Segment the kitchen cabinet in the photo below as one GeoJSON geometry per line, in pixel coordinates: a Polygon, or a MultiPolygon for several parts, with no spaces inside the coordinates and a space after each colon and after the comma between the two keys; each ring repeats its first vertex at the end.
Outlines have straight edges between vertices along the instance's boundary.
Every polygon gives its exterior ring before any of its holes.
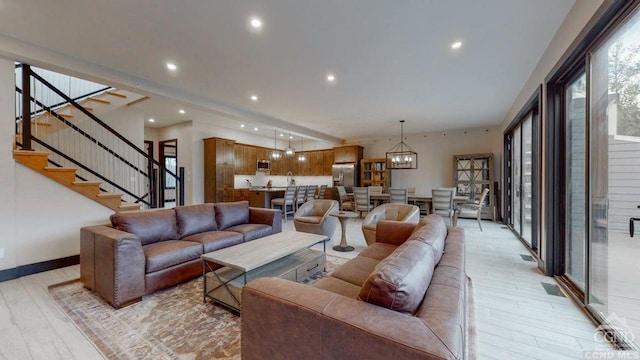
{"type": "Polygon", "coordinates": [[[387,192],[391,184],[390,177],[390,168],[388,170],[386,158],[374,158],[370,159],[361,159],[361,186],[365,187],[370,186],[383,186],[383,192],[387,192]]]}
{"type": "Polygon", "coordinates": [[[310,170],[312,176],[319,176],[323,175],[324,171],[324,152],[322,151],[312,151],[309,155],[310,165],[311,169],[310,170]]]}
{"type": "Polygon", "coordinates": [[[334,148],[334,157],[335,155],[334,163],[358,163],[363,157],[363,146],[354,145],[352,146],[343,146],[334,148]]]}
{"type": "Polygon", "coordinates": [[[243,175],[248,174],[246,171],[246,166],[245,162],[247,161],[245,152],[246,152],[247,147],[243,145],[239,144],[235,144],[234,151],[234,173],[243,175]]]}
{"type": "Polygon", "coordinates": [[[204,146],[204,196],[205,202],[213,203],[216,202],[226,202],[234,200],[234,162],[235,152],[233,140],[218,138],[203,138],[204,146]]]}
{"type": "Polygon", "coordinates": [[[256,190],[250,190],[249,197],[250,207],[271,208],[271,200],[275,198],[283,198],[285,190],[283,189],[260,189],[256,190]]]}
{"type": "Polygon", "coordinates": [[[334,154],[334,150],[325,150],[324,153],[323,157],[324,159],[324,163],[323,168],[324,170],[322,175],[328,176],[332,176],[332,166],[334,163],[334,158],[335,160],[334,154]]]}
{"type": "Polygon", "coordinates": [[[234,197],[234,201],[250,201],[250,190],[248,189],[235,189],[234,197]]]}

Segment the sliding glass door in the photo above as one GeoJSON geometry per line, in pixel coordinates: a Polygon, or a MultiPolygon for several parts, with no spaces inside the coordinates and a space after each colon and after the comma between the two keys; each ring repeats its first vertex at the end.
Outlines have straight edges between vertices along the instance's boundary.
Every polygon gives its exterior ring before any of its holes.
{"type": "Polygon", "coordinates": [[[636,10],[606,41],[596,47],[589,58],[590,83],[589,92],[590,149],[589,154],[590,173],[589,180],[589,250],[588,254],[589,272],[587,305],[620,329],[621,334],[640,334],[640,282],[636,277],[640,269],[640,241],[630,236],[629,220],[640,215],[640,117],[640,13],[636,10]]]}
{"type": "Polygon", "coordinates": [[[507,175],[506,181],[508,188],[506,199],[507,203],[507,224],[516,235],[529,247],[535,250],[537,249],[537,242],[535,241],[533,221],[538,210],[534,198],[534,191],[536,178],[534,170],[536,157],[535,152],[539,150],[535,145],[535,130],[537,122],[537,100],[530,109],[509,129],[505,138],[507,145],[506,167],[507,175]]]}

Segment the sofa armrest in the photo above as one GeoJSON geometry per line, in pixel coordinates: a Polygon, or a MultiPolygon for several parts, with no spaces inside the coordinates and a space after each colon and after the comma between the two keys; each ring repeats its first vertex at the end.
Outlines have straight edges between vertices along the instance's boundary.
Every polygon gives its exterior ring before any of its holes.
{"type": "Polygon", "coordinates": [[[115,229],[109,226],[91,226],[81,228],[81,249],[80,254],[81,280],[85,286],[95,291],[109,303],[116,308],[122,307],[139,299],[145,294],[145,257],[140,240],[135,235],[115,229]]]}
{"type": "Polygon", "coordinates": [[[276,278],[259,278],[246,285],[242,292],[242,360],[262,359],[266,357],[286,359],[303,359],[307,358],[324,359],[371,359],[382,358],[413,359],[441,359],[457,358],[443,344],[436,334],[420,319],[411,315],[401,313],[314,287],[276,278]]]}
{"type": "Polygon", "coordinates": [[[254,224],[263,224],[268,225],[272,227],[272,234],[279,233],[282,231],[282,211],[275,209],[270,209],[253,207],[249,207],[249,223],[254,224]]]}
{"type": "Polygon", "coordinates": [[[379,220],[376,225],[376,242],[382,243],[386,243],[398,246],[405,242],[409,237],[415,228],[417,224],[400,221],[388,220],[379,220]]]}

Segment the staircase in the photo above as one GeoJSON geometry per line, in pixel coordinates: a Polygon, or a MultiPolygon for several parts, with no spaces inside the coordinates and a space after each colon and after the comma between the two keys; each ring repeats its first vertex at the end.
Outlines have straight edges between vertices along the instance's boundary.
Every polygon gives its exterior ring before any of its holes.
{"type": "MultiPolygon", "coordinates": [[[[16,161],[53,180],[115,211],[125,211],[157,207],[162,201],[164,192],[159,191],[160,179],[173,178],[183,193],[182,175],[177,175],[168,170],[160,163],[97,116],[148,99],[144,96],[94,83],[82,84],[83,80],[49,72],[39,69],[35,71],[25,64],[16,68],[16,141],[13,154],[16,161]],[[76,88],[68,86],[69,94],[74,94],[72,98],[51,82],[79,84],[76,88]]],[[[184,203],[180,197],[179,205],[184,203]]]]}
{"type": "Polygon", "coordinates": [[[21,150],[14,150],[13,156],[16,161],[49,178],[115,211],[121,211],[140,210],[142,205],[123,202],[122,198],[122,194],[105,192],[100,188],[103,182],[95,181],[77,180],[77,168],[69,167],[61,167],[49,166],[49,152],[21,150]]]}

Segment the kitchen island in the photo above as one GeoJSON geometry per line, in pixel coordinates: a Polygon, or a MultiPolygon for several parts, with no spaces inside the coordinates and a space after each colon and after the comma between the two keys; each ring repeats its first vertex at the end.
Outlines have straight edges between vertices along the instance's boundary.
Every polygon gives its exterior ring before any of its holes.
{"type": "Polygon", "coordinates": [[[249,191],[249,198],[250,206],[254,207],[269,208],[271,207],[271,200],[277,198],[284,198],[285,188],[283,187],[273,187],[269,188],[265,187],[261,187],[259,188],[251,188],[249,191]]]}

